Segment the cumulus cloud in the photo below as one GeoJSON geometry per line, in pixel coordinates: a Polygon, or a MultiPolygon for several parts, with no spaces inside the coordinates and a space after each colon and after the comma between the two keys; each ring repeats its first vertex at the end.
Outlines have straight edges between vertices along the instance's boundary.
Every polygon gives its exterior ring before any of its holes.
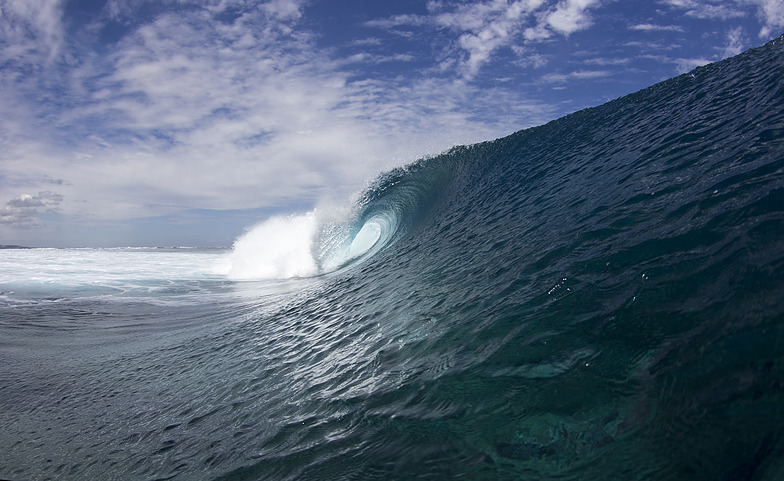
{"type": "Polygon", "coordinates": [[[273,0],[261,6],[261,8],[270,16],[282,20],[295,20],[300,18],[302,14],[302,6],[300,1],[296,0],[273,0]]]}
{"type": "Polygon", "coordinates": [[[0,224],[8,225],[19,228],[33,228],[41,226],[37,215],[41,212],[55,213],[59,211],[58,206],[63,200],[63,195],[49,191],[43,191],[34,195],[28,194],[22,194],[6,202],[4,206],[0,207],[0,224]]]}
{"type": "Polygon", "coordinates": [[[555,10],[548,14],[547,19],[548,25],[558,32],[567,35],[586,28],[590,25],[590,18],[587,13],[588,8],[598,5],[598,0],[566,0],[558,3],[555,10]]]}

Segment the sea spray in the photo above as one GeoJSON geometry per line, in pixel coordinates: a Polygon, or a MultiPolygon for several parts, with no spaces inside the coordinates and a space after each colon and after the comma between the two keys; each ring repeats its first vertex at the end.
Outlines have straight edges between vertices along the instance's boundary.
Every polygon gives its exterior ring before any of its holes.
{"type": "Polygon", "coordinates": [[[313,243],[317,228],[317,222],[315,212],[305,214],[271,218],[251,229],[234,243],[228,277],[235,280],[248,279],[278,279],[314,276],[319,270],[313,255],[313,243]]]}
{"type": "Polygon", "coordinates": [[[232,280],[279,279],[310,277],[332,272],[377,250],[389,236],[392,227],[387,217],[379,214],[364,220],[359,213],[359,206],[355,204],[348,208],[343,208],[323,205],[305,214],[272,217],[251,228],[235,242],[228,261],[227,276],[232,280]]]}

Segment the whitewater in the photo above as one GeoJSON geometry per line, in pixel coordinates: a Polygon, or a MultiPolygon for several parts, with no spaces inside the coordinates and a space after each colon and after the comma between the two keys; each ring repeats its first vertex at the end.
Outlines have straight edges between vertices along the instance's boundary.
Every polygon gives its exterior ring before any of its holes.
{"type": "Polygon", "coordinates": [[[270,218],[249,229],[228,248],[0,249],[0,480],[75,479],[286,480],[361,479],[781,480],[784,472],[784,36],[767,44],[596,107],[496,140],[454,149],[386,172],[345,205],[320,205],[310,212],[270,218]]]}

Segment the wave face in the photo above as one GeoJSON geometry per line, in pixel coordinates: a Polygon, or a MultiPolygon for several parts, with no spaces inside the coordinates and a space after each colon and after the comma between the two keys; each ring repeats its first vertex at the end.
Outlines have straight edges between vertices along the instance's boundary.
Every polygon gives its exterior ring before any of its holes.
{"type": "MultiPolygon", "coordinates": [[[[452,150],[383,175],[349,210],[270,219],[237,241],[223,279],[198,279],[197,299],[180,305],[88,298],[7,306],[1,323],[6,363],[0,374],[8,381],[0,390],[0,477],[23,480],[50,477],[97,478],[109,471],[119,478],[214,479],[677,479],[784,479],[784,36],[764,46],[628,96],[498,140],[452,150]],[[89,354],[73,354],[69,343],[89,348],[89,354]],[[65,365],[47,359],[70,351],[65,365]]],[[[172,280],[168,292],[193,291],[195,280],[172,280]]]]}

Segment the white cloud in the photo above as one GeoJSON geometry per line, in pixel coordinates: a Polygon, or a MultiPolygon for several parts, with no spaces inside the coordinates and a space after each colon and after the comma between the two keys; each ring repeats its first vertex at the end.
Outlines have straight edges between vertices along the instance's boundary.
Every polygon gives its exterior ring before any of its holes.
{"type": "Polygon", "coordinates": [[[598,6],[598,0],[564,0],[557,3],[540,0],[523,0],[519,1],[497,0],[464,4],[454,7],[441,3],[432,2],[428,5],[434,15],[434,21],[437,26],[459,32],[458,47],[468,55],[459,64],[464,76],[469,79],[474,77],[499,49],[507,47],[517,50],[520,42],[545,40],[555,33],[567,35],[590,26],[589,8],[598,6]]]}
{"type": "Polygon", "coordinates": [[[300,18],[302,14],[302,2],[298,0],[272,0],[267,3],[262,4],[261,8],[271,17],[281,20],[296,20],[300,18]]]}
{"type": "Polygon", "coordinates": [[[12,59],[21,63],[51,62],[59,57],[63,49],[64,33],[61,23],[63,0],[3,0],[0,4],[0,36],[6,43],[0,51],[0,60],[7,60],[12,59]]]}
{"type": "Polygon", "coordinates": [[[673,60],[676,64],[676,71],[680,74],[688,72],[698,67],[706,65],[713,62],[712,60],[703,58],[681,58],[673,60]]]}
{"type": "Polygon", "coordinates": [[[548,62],[548,58],[546,56],[530,51],[524,47],[512,46],[513,50],[519,59],[514,62],[514,64],[524,68],[532,67],[538,69],[546,66],[548,62]]]}
{"type": "Polygon", "coordinates": [[[638,24],[630,26],[629,29],[632,30],[651,32],[671,31],[676,32],[683,32],[683,28],[679,26],[675,25],[659,25],[651,24],[645,23],[647,24],[638,24]]]}
{"type": "Polygon", "coordinates": [[[702,19],[720,19],[725,20],[749,16],[746,7],[754,5],[757,9],[757,14],[763,25],[759,33],[759,38],[769,38],[775,29],[779,29],[784,26],[784,2],[780,0],[734,0],[730,1],[714,0],[665,0],[666,4],[686,11],[686,15],[702,19]]]}
{"type": "MultiPolygon", "coordinates": [[[[373,20],[337,46],[325,45],[317,33],[309,31],[308,2],[289,0],[254,2],[239,0],[110,0],[76,39],[70,35],[71,18],[64,19],[63,1],[0,1],[0,61],[12,67],[0,69],[0,159],[2,226],[39,226],[55,217],[112,220],[176,214],[188,209],[306,208],[333,185],[353,191],[378,171],[457,144],[485,140],[552,119],[563,107],[525,98],[547,81],[552,89],[572,88],[574,83],[612,84],[601,80],[640,68],[639,60],[647,58],[683,72],[708,62],[702,53],[668,41],[668,31],[695,35],[688,23],[650,21],[629,26],[650,42],[620,44],[616,35],[609,37],[607,48],[575,33],[601,21],[598,0],[487,0],[472,2],[429,2],[427,14],[408,14],[373,20]],[[80,49],[87,36],[119,26],[123,37],[100,45],[101,52],[80,49]],[[568,71],[575,58],[584,58],[582,70],[568,71]],[[533,68],[539,80],[522,77],[533,68]]],[[[674,10],[693,18],[701,6],[712,5],[707,14],[735,19],[742,6],[751,20],[755,11],[770,26],[781,22],[779,3],[762,0],[738,0],[734,3],[668,0],[674,10]]],[[[730,32],[708,47],[711,54],[731,55],[745,47],[748,22],[742,28],[724,24],[713,31],[730,32]]]]}
{"type": "Polygon", "coordinates": [[[34,228],[40,226],[37,216],[40,212],[58,212],[58,206],[63,200],[63,195],[50,191],[41,191],[34,195],[26,193],[17,196],[6,202],[4,206],[0,207],[0,224],[4,224],[19,228],[34,228]]]}
{"type": "Polygon", "coordinates": [[[513,44],[515,35],[520,29],[524,22],[525,17],[540,5],[541,1],[522,1],[509,3],[503,0],[496,0],[488,2],[461,5],[456,10],[437,13],[434,20],[438,26],[449,28],[463,33],[459,36],[458,43],[459,47],[467,53],[468,57],[460,64],[465,76],[470,78],[477,74],[481,66],[489,60],[494,51],[501,47],[513,44]]]}
{"type": "Polygon", "coordinates": [[[561,34],[568,35],[577,31],[587,28],[591,23],[587,10],[598,3],[597,0],[566,0],[558,3],[556,9],[547,16],[547,21],[548,25],[561,34]]]}
{"type": "Polygon", "coordinates": [[[605,66],[612,66],[627,65],[633,60],[629,58],[589,58],[585,60],[582,63],[589,64],[605,66]]]}
{"type": "Polygon", "coordinates": [[[564,74],[553,73],[542,76],[541,80],[545,83],[561,83],[575,79],[593,79],[611,76],[613,74],[608,71],[579,70],[564,74]]]}
{"type": "MultiPolygon", "coordinates": [[[[366,22],[367,26],[390,29],[401,27],[415,27],[432,25],[438,28],[445,28],[459,33],[455,47],[467,55],[456,64],[465,78],[472,79],[500,48],[508,47],[519,53],[521,42],[542,41],[555,34],[568,35],[592,25],[588,10],[599,6],[598,0],[563,0],[559,2],[540,0],[490,0],[482,2],[477,2],[454,5],[446,2],[428,2],[428,8],[432,16],[414,15],[401,15],[366,22]]],[[[441,62],[442,68],[451,68],[455,63],[450,60],[441,62]]]]}
{"type": "Polygon", "coordinates": [[[342,60],[340,63],[345,65],[354,64],[379,64],[395,62],[410,62],[416,59],[412,54],[399,54],[401,53],[390,55],[375,55],[364,52],[360,53],[354,54],[342,60]]]}
{"type": "Polygon", "coordinates": [[[768,38],[775,33],[773,29],[781,29],[784,25],[784,2],[780,0],[745,0],[757,6],[759,12],[759,16],[762,20],[764,24],[759,33],[759,38],[768,38]]]}
{"type": "MultiPolygon", "coordinates": [[[[172,214],[187,209],[246,209],[308,204],[334,185],[353,192],[376,172],[455,145],[492,138],[551,118],[547,108],[511,94],[493,95],[469,84],[444,78],[409,80],[396,79],[354,80],[343,59],[332,60],[309,36],[295,29],[298,15],[290,2],[277,2],[268,7],[244,10],[229,22],[214,21],[213,14],[226,4],[211,3],[208,9],[192,9],[174,14],[162,12],[112,45],[107,56],[83,57],[80,66],[70,69],[68,108],[48,110],[43,106],[20,101],[13,91],[0,94],[0,103],[20,111],[14,118],[0,119],[15,134],[5,139],[1,174],[15,182],[5,192],[9,198],[29,193],[33,187],[43,192],[53,178],[62,179],[56,190],[62,198],[58,205],[63,216],[99,219],[123,219],[172,214]],[[491,118],[464,107],[467,98],[480,97],[491,118]]],[[[42,208],[8,205],[2,209],[6,225],[34,226],[42,208]]],[[[408,54],[365,57],[365,63],[410,62],[408,54]]],[[[115,15],[129,15],[117,7],[115,15]]]]}
{"type": "MultiPolygon", "coordinates": [[[[724,0],[664,0],[666,4],[677,8],[684,9],[687,16],[702,19],[718,19],[725,20],[733,18],[739,18],[747,15],[743,10],[730,5],[728,1],[724,0]]],[[[742,3],[740,2],[736,0],[735,3],[742,3]]]]}
{"type": "Polygon", "coordinates": [[[429,18],[421,15],[407,14],[403,14],[381,19],[376,19],[365,22],[365,26],[389,29],[404,26],[417,26],[429,24],[430,22],[429,18]]]}
{"type": "Polygon", "coordinates": [[[732,29],[728,32],[727,37],[728,44],[726,46],[723,51],[722,58],[726,58],[740,54],[744,49],[742,38],[742,28],[739,27],[732,29]]]}

